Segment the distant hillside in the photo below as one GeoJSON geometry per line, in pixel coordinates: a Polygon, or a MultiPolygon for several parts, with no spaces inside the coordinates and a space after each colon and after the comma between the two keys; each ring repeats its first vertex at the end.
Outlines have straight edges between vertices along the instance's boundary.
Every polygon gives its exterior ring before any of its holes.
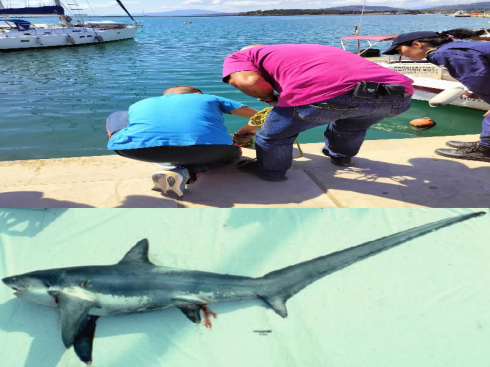
{"type": "MultiPolygon", "coordinates": [[[[354,5],[350,6],[343,6],[339,7],[323,8],[326,9],[330,10],[351,11],[362,11],[363,7],[363,5],[354,5]]],[[[400,10],[402,9],[384,6],[366,6],[365,9],[367,11],[393,11],[400,10]]]]}
{"type": "Polygon", "coordinates": [[[220,12],[212,11],[208,10],[194,9],[190,9],[186,10],[177,10],[165,12],[151,13],[145,14],[148,16],[185,16],[204,15],[212,15],[223,14],[220,12]]]}
{"type": "MultiPolygon", "coordinates": [[[[210,16],[231,15],[254,16],[300,15],[328,15],[351,14],[358,14],[363,10],[363,5],[346,6],[316,9],[286,9],[258,10],[241,13],[225,13],[214,11],[198,9],[177,10],[165,12],[151,13],[145,14],[148,16],[210,16]]],[[[490,8],[490,2],[476,2],[478,3],[450,5],[434,7],[420,6],[416,8],[406,9],[395,8],[386,6],[366,6],[365,10],[367,14],[414,14],[440,12],[449,14],[457,10],[464,10],[483,11],[490,8]]]]}
{"type": "Polygon", "coordinates": [[[490,9],[490,2],[480,2],[476,3],[464,4],[454,5],[440,6],[436,7],[426,8],[423,10],[437,10],[435,11],[444,10],[455,10],[476,9],[490,9]]]}
{"type": "MultiPolygon", "coordinates": [[[[425,6],[412,8],[413,9],[420,9],[432,11],[433,10],[439,11],[446,10],[452,10],[475,9],[490,9],[490,2],[476,2],[478,3],[463,4],[449,5],[434,7],[429,7],[425,6]]],[[[329,10],[350,11],[362,11],[362,5],[354,5],[350,6],[344,6],[340,7],[324,8],[329,10]]],[[[366,6],[365,9],[367,11],[384,11],[403,10],[403,9],[384,6],[366,6]]]]}
{"type": "MultiPolygon", "coordinates": [[[[236,14],[242,16],[283,16],[306,15],[350,15],[361,14],[361,10],[338,10],[331,8],[326,9],[284,9],[262,10],[252,11],[241,13],[236,14]]],[[[368,14],[399,14],[397,13],[416,14],[421,12],[414,10],[398,10],[391,8],[394,10],[379,10],[375,11],[371,10],[366,10],[365,13],[368,14]]]]}

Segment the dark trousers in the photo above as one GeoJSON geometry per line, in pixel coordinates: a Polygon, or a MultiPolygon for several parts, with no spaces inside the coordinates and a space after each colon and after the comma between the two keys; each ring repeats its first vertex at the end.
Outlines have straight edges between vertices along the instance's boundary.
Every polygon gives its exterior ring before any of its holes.
{"type": "Polygon", "coordinates": [[[195,180],[198,175],[208,171],[231,163],[241,156],[241,150],[239,146],[235,145],[194,145],[192,146],[164,146],[123,150],[117,150],[116,153],[124,157],[147,162],[158,163],[169,163],[175,166],[187,168],[191,177],[191,181],[195,180]]]}
{"type": "MultiPolygon", "coordinates": [[[[488,115],[483,119],[482,124],[482,132],[480,136],[480,145],[490,148],[490,115],[488,115]]],[[[490,104],[490,94],[482,94],[482,93],[478,95],[481,99],[490,104]]]]}
{"type": "MultiPolygon", "coordinates": [[[[483,66],[478,63],[474,63],[475,68],[481,68],[486,71],[484,75],[478,73],[472,76],[467,76],[459,81],[466,86],[473,93],[479,97],[485,102],[490,104],[490,63],[486,62],[483,66]]],[[[485,147],[490,148],[490,114],[483,119],[482,124],[482,132],[480,136],[480,145],[485,147]]],[[[468,59],[468,62],[471,62],[471,59],[468,59]]]]}

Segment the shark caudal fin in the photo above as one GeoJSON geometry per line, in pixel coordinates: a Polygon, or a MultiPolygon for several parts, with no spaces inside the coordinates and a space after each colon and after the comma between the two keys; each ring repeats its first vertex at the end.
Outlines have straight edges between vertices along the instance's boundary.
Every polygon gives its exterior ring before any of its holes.
{"type": "Polygon", "coordinates": [[[342,269],[359,261],[363,260],[387,250],[405,243],[411,240],[425,235],[442,228],[473,218],[486,214],[485,212],[477,212],[446,219],[424,225],[404,231],[324,256],[278,270],[267,274],[261,278],[256,279],[260,282],[257,292],[257,296],[266,302],[276,313],[282,317],[287,317],[286,301],[307,286],[317,280],[327,275],[342,269]]]}

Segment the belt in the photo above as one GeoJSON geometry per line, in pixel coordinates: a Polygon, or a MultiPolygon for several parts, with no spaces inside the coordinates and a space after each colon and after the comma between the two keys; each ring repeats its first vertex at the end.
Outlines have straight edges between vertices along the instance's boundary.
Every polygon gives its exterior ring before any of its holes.
{"type": "Polygon", "coordinates": [[[405,86],[398,84],[385,84],[374,82],[370,82],[360,81],[356,86],[351,93],[353,97],[358,98],[372,98],[376,96],[382,96],[395,97],[397,96],[405,98],[411,95],[405,91],[405,86]]]}
{"type": "Polygon", "coordinates": [[[405,88],[401,85],[397,84],[380,84],[378,90],[376,94],[383,96],[399,96],[408,97],[410,94],[407,92],[405,92],[405,88]]]}

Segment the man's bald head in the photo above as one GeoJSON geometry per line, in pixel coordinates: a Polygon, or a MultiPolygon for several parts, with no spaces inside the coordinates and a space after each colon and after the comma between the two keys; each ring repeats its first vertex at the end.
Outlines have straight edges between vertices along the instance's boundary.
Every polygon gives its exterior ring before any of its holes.
{"type": "Polygon", "coordinates": [[[163,95],[172,94],[191,94],[195,93],[202,94],[202,91],[194,87],[188,86],[176,86],[168,88],[164,91],[163,95]]]}

